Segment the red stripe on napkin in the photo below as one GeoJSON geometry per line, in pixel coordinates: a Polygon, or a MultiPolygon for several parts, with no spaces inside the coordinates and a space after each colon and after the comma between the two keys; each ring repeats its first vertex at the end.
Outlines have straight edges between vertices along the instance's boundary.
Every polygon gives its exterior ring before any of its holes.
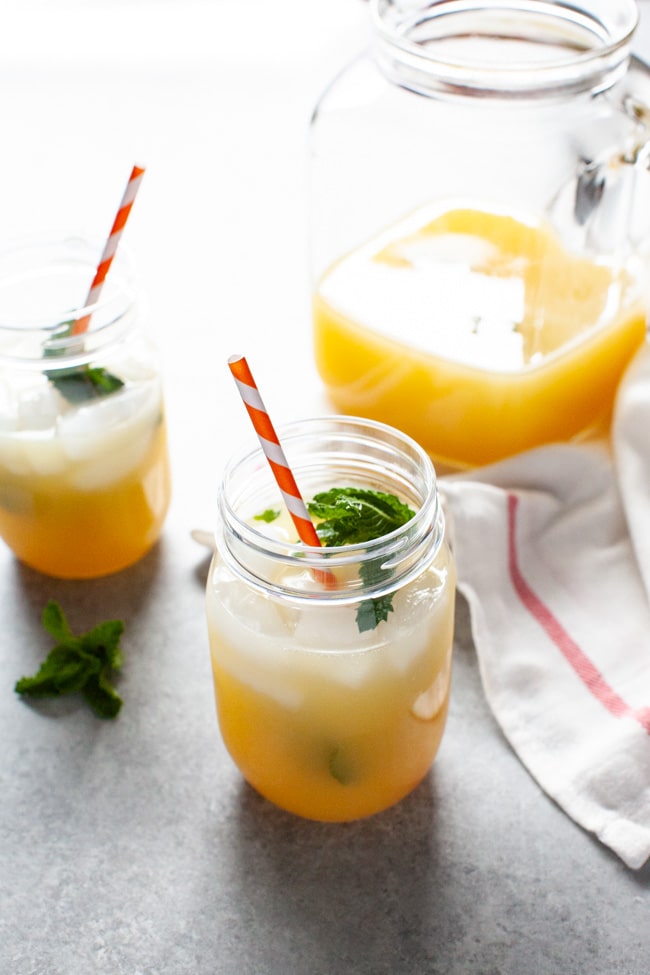
{"type": "Polygon", "coordinates": [[[569,635],[551,611],[527,584],[520,570],[516,544],[517,512],[519,500],[515,494],[509,494],[507,499],[508,519],[508,556],[510,577],[515,591],[526,609],[542,627],[582,682],[597,700],[615,717],[633,717],[650,735],[650,708],[633,709],[613,690],[593,663],[569,635]]]}

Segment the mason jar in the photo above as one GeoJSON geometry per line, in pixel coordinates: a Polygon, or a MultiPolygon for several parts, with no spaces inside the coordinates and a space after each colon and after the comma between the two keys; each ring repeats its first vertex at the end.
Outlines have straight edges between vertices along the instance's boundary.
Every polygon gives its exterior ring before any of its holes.
{"type": "Polygon", "coordinates": [[[325,821],[349,820],[374,814],[406,796],[426,776],[443,736],[449,698],[454,618],[454,565],[445,537],[445,525],[431,460],[413,440],[388,426],[358,418],[334,417],[295,422],[277,432],[305,502],[336,487],[369,492],[370,504],[387,495],[408,507],[410,519],[379,537],[360,543],[309,547],[299,542],[266,459],[259,447],[237,457],[227,466],[219,492],[216,549],[207,584],[207,620],[219,724],[226,747],[247,782],[276,805],[300,816],[325,821]]]}
{"type": "Polygon", "coordinates": [[[103,242],[64,236],[49,239],[12,242],[0,254],[0,535],[19,560],[44,574],[65,578],[90,578],[113,573],[139,560],[160,536],[170,497],[170,479],[161,375],[157,351],[146,335],[141,297],[132,266],[123,246],[115,257],[98,301],[87,307],[85,301],[103,248],[103,242]]]}
{"type": "Polygon", "coordinates": [[[310,136],[311,255],[315,360],[336,410],[381,420],[405,430],[440,460],[462,468],[488,463],[550,441],[574,439],[606,429],[620,377],[646,335],[650,217],[649,156],[650,72],[630,51],[638,16],[635,0],[437,0],[371,0],[371,48],[335,76],[314,110],[310,136]]]}

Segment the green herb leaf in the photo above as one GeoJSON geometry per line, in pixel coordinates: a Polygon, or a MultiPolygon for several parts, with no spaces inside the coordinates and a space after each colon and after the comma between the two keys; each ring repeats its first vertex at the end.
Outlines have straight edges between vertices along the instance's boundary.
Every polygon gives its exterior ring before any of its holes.
{"type": "Polygon", "coordinates": [[[94,387],[98,395],[107,395],[123,387],[125,383],[118,377],[101,367],[92,367],[88,366],[85,371],[85,374],[94,387]]]}
{"type": "MultiPolygon", "coordinates": [[[[92,367],[88,365],[83,365],[78,367],[47,370],[45,375],[64,398],[74,405],[93,399],[108,395],[124,386],[124,382],[116,376],[101,367],[92,367]]],[[[70,335],[73,323],[66,321],[56,333],[56,339],[64,338],[70,335]]],[[[62,350],[45,347],[44,356],[54,358],[63,354],[62,350]]]]}
{"type": "Polygon", "coordinates": [[[99,717],[106,718],[115,718],[122,707],[122,700],[101,671],[98,675],[92,675],[83,688],[83,694],[87,702],[99,717]]]}
{"type": "Polygon", "coordinates": [[[335,488],[316,494],[308,506],[309,514],[318,521],[317,532],[322,542],[327,545],[341,545],[361,543],[375,539],[385,535],[406,523],[414,516],[414,512],[394,495],[387,493],[353,487],[335,488]]]}
{"type": "Polygon", "coordinates": [[[118,670],[122,666],[123,656],[119,647],[120,638],[124,630],[124,624],[120,620],[102,622],[82,637],[81,642],[84,651],[94,655],[104,664],[113,669],[118,670]]]}
{"type": "Polygon", "coordinates": [[[350,757],[342,747],[337,745],[330,752],[328,758],[328,769],[331,776],[342,785],[349,785],[354,783],[359,778],[350,757]]]}
{"type": "Polygon", "coordinates": [[[90,673],[99,669],[99,663],[82,654],[76,649],[57,645],[50,653],[36,674],[31,677],[24,677],[16,683],[16,692],[39,697],[73,693],[81,689],[90,673]]]}
{"type": "Polygon", "coordinates": [[[45,607],[42,618],[43,626],[57,642],[43,662],[35,675],[21,678],[15,685],[15,691],[20,694],[38,698],[82,692],[85,698],[98,716],[111,719],[117,715],[122,705],[121,699],[110,683],[112,672],[119,670],[123,662],[123,656],[118,643],[125,627],[121,621],[108,621],[99,624],[81,637],[75,637],[71,631],[60,605],[52,600],[45,607]]]}
{"type": "Polygon", "coordinates": [[[102,368],[85,366],[73,371],[61,370],[50,370],[46,372],[48,378],[59,392],[66,400],[74,405],[105,396],[121,388],[124,384],[122,380],[102,368]]]}
{"type": "MultiPolygon", "coordinates": [[[[414,517],[415,512],[392,494],[354,487],[334,488],[317,494],[308,505],[309,514],[317,521],[316,530],[323,544],[336,546],[350,544],[360,544],[383,536],[405,524],[414,517]]],[[[359,632],[371,630],[387,619],[393,608],[391,595],[387,595],[362,601],[358,609],[356,619],[359,632]]],[[[375,564],[370,562],[361,566],[360,575],[366,586],[380,583],[388,574],[375,564]]]]}
{"type": "Polygon", "coordinates": [[[262,521],[266,523],[270,523],[274,521],[280,517],[281,512],[277,509],[266,509],[266,510],[257,515],[254,516],[254,520],[262,521]]]}
{"type": "Polygon", "coordinates": [[[60,605],[55,600],[50,600],[45,607],[42,616],[42,625],[51,636],[60,643],[66,643],[74,638],[60,605]]]}
{"type": "Polygon", "coordinates": [[[359,632],[362,632],[374,629],[380,622],[388,620],[388,614],[393,611],[392,599],[390,595],[364,600],[360,605],[357,611],[356,620],[358,626],[359,632]]]}

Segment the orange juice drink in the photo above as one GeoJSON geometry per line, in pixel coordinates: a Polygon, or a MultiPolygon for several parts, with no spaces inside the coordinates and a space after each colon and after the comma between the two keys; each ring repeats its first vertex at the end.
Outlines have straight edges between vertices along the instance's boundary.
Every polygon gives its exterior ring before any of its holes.
{"type": "Polygon", "coordinates": [[[574,255],[564,248],[548,227],[530,224],[512,216],[459,206],[419,211],[335,263],[316,284],[313,306],[316,363],[333,402],[341,410],[389,422],[418,439],[436,458],[460,467],[484,464],[544,443],[575,438],[607,422],[621,374],[646,335],[646,310],[640,296],[640,270],[574,255]]]}
{"type": "Polygon", "coordinates": [[[430,460],[412,441],[382,425],[354,419],[335,418],[297,423],[279,434],[305,499],[342,483],[373,498],[387,492],[413,506],[411,520],[386,535],[361,543],[310,549],[300,543],[257,451],[229,466],[221,489],[218,546],[207,584],[207,616],[219,725],[228,751],[247,781],[271,802],[299,816],[326,821],[352,820],[379,812],[405,797],[427,774],[443,736],[449,698],[454,611],[454,573],[430,460]]]}
{"type": "MultiPolygon", "coordinates": [[[[114,572],[139,560],[158,538],[168,506],[170,489],[164,413],[159,382],[155,378],[131,391],[128,386],[99,403],[51,415],[48,425],[0,431],[0,535],[21,561],[48,575],[71,578],[88,578],[114,572]]],[[[44,390],[42,405],[51,399],[44,390]]]]}
{"type": "Polygon", "coordinates": [[[85,288],[94,263],[85,242],[66,240],[0,256],[0,535],[20,560],[42,573],[65,578],[90,578],[115,572],[137,561],[154,544],[161,531],[171,495],[162,386],[154,350],[140,329],[132,285],[121,259],[102,300],[93,310],[90,327],[83,335],[72,335],[70,323],[88,313],[88,308],[73,309],[65,303],[85,288]]]}

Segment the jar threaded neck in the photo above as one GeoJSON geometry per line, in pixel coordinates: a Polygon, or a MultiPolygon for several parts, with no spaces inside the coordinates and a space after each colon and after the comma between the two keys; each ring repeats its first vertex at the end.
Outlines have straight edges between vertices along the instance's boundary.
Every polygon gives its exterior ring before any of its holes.
{"type": "Polygon", "coordinates": [[[432,2],[406,0],[373,0],[376,57],[384,73],[399,84],[421,94],[441,93],[485,97],[539,97],[601,91],[612,86],[624,75],[629,60],[631,39],[638,22],[638,11],[634,0],[585,0],[580,4],[549,0],[443,0],[432,2]]]}

